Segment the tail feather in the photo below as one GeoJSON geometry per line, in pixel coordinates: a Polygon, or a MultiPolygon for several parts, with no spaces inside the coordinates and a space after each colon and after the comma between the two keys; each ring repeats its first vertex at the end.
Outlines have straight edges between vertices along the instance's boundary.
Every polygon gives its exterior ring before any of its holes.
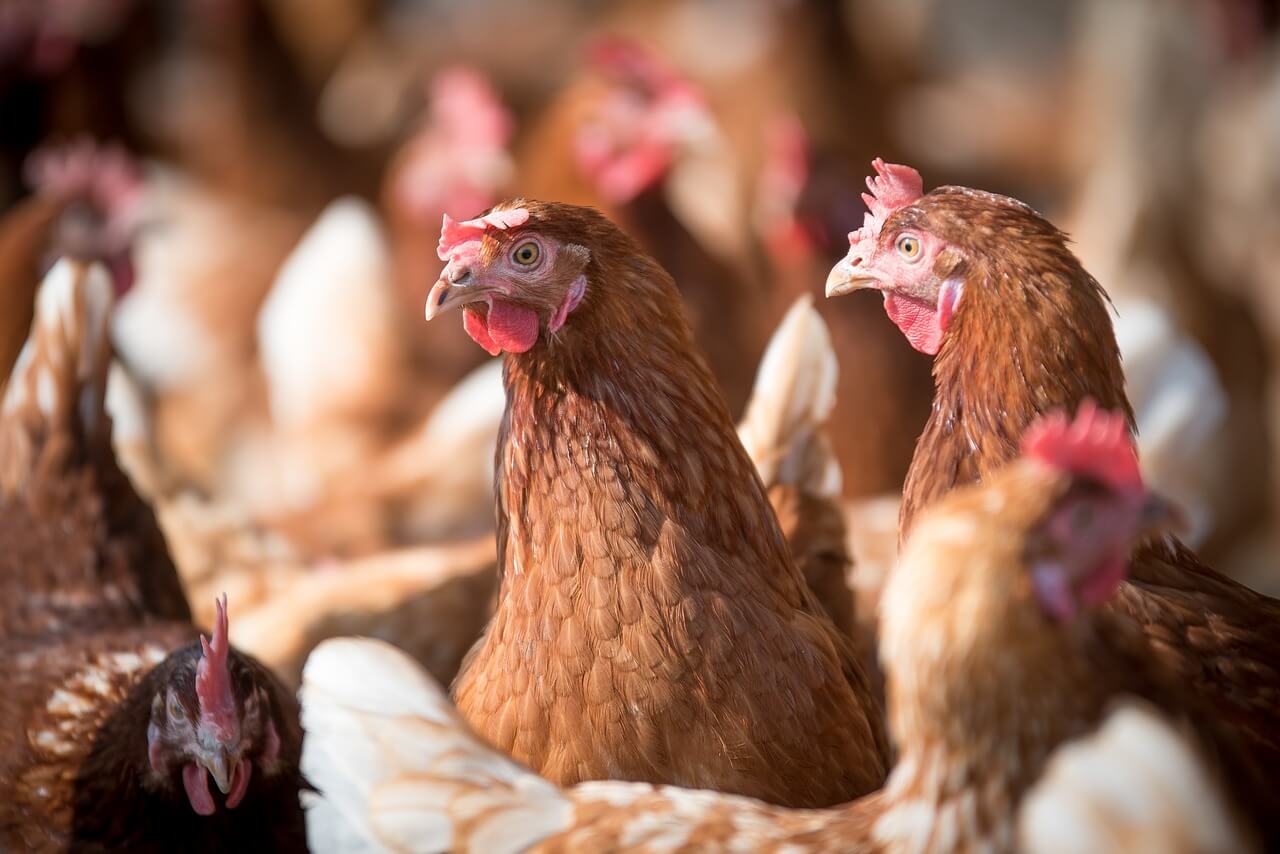
{"type": "Polygon", "coordinates": [[[0,408],[0,487],[8,494],[20,488],[34,471],[39,450],[49,436],[66,431],[83,441],[109,436],[109,424],[104,407],[111,352],[108,326],[113,300],[111,281],[104,267],[63,260],[58,262],[43,280],[36,297],[35,315],[29,335],[15,363],[0,408]]]}
{"type": "Polygon", "coordinates": [[[307,661],[300,693],[307,736],[301,766],[318,793],[304,795],[312,850],[360,852],[457,850],[518,851],[568,827],[572,807],[558,788],[488,747],[469,731],[438,684],[405,654],[377,640],[345,638],[322,642],[307,661]]]}
{"type": "Polygon", "coordinates": [[[739,426],[739,435],[767,488],[779,484],[794,485],[812,496],[833,497],[841,491],[841,470],[822,430],[834,407],[838,365],[827,327],[813,306],[811,296],[798,299],[775,332],[762,359],[745,416],[739,426]]]}

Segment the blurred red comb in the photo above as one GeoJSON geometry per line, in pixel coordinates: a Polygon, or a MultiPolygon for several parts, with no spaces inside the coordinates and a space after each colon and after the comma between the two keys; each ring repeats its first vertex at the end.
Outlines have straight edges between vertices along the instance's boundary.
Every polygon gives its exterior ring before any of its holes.
{"type": "Polygon", "coordinates": [[[216,730],[220,739],[230,740],[236,737],[237,719],[236,706],[227,662],[229,652],[227,598],[225,593],[215,601],[216,616],[212,642],[201,635],[202,656],[197,666],[196,679],[196,689],[202,725],[207,725],[216,730]]]}
{"type": "Polygon", "coordinates": [[[142,173],[135,160],[116,144],[101,145],[86,136],[67,143],[45,145],[31,153],[24,165],[24,176],[28,184],[39,193],[63,199],[83,199],[97,205],[104,212],[120,213],[139,196],[143,185],[142,173]]]}
{"type": "Polygon", "coordinates": [[[850,246],[854,245],[860,241],[877,237],[885,221],[898,210],[916,202],[923,196],[923,186],[921,174],[912,167],[887,163],[881,158],[876,158],[872,163],[877,175],[865,179],[870,192],[861,195],[868,209],[862,228],[849,234],[850,246]]]}
{"type": "Polygon", "coordinates": [[[514,129],[514,120],[490,81],[482,72],[467,66],[457,65],[440,69],[431,79],[428,85],[428,94],[433,122],[443,125],[463,138],[467,143],[503,146],[507,144],[514,129]]]}
{"type": "Polygon", "coordinates": [[[1059,411],[1041,418],[1028,428],[1022,443],[1023,454],[1064,471],[1090,476],[1121,492],[1142,492],[1144,486],[1136,454],[1124,415],[1100,409],[1092,399],[1086,399],[1081,404],[1073,421],[1069,421],[1064,412],[1059,411]]]}
{"type": "Polygon", "coordinates": [[[588,46],[586,54],[587,65],[596,71],[629,79],[657,90],[672,84],[684,85],[680,76],[653,51],[637,42],[615,35],[605,35],[595,38],[588,46]]]}

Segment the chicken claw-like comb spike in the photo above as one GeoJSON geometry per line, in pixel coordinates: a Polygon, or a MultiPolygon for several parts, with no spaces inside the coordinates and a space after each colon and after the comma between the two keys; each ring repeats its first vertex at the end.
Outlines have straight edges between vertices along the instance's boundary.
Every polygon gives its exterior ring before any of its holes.
{"type": "Polygon", "coordinates": [[[43,146],[32,153],[24,164],[24,175],[27,182],[36,192],[62,199],[84,198],[98,205],[106,212],[120,212],[139,197],[143,186],[141,170],[135,160],[118,145],[101,145],[86,136],[69,143],[43,146]]]}
{"type": "Polygon", "coordinates": [[[215,601],[216,615],[212,641],[201,635],[202,656],[197,666],[196,679],[196,689],[202,725],[207,725],[216,730],[220,739],[231,740],[236,737],[237,723],[236,707],[228,665],[229,644],[228,633],[227,597],[225,593],[215,601]]]}
{"type": "Polygon", "coordinates": [[[872,164],[877,174],[873,177],[867,177],[866,182],[870,193],[864,193],[862,197],[868,208],[881,222],[894,212],[917,201],[923,194],[923,186],[921,174],[912,167],[898,164],[888,164],[881,158],[876,158],[872,164]]]}
{"type": "Polygon", "coordinates": [[[1073,422],[1061,411],[1044,416],[1028,428],[1022,443],[1023,454],[1061,470],[1091,476],[1120,492],[1141,493],[1144,488],[1136,453],[1123,415],[1100,409],[1093,400],[1087,399],[1081,403],[1073,422]]]}
{"type": "Polygon", "coordinates": [[[448,261],[465,245],[478,240],[490,229],[504,230],[525,224],[529,218],[528,208],[519,207],[510,209],[494,211],[477,218],[461,222],[453,219],[446,213],[443,217],[441,235],[438,246],[439,260],[448,261]]]}
{"type": "Polygon", "coordinates": [[[923,195],[922,177],[918,171],[906,165],[886,163],[882,158],[876,158],[872,164],[877,174],[865,180],[870,193],[862,193],[862,198],[868,209],[861,228],[849,234],[850,245],[854,246],[863,241],[876,239],[885,221],[897,211],[918,201],[923,195]]]}

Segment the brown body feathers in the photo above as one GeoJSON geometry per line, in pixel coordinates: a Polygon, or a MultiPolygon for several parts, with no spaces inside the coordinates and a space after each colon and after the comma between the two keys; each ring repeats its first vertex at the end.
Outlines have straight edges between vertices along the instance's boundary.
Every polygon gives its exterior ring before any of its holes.
{"type": "Polygon", "coordinates": [[[881,718],[848,641],[835,630],[796,569],[761,485],[705,363],[695,352],[671,277],[596,211],[565,205],[519,202],[531,212],[527,230],[590,250],[587,293],[564,327],[526,352],[506,356],[507,409],[499,441],[496,484],[501,585],[497,612],[454,686],[462,715],[489,741],[561,784],[600,778],[676,783],[751,795],[780,804],[814,806],[847,801],[880,785],[888,758],[881,718]]]}
{"type": "MultiPolygon", "coordinates": [[[[935,235],[961,249],[964,258],[956,272],[965,278],[964,295],[935,360],[936,391],[931,418],[922,436],[906,483],[902,515],[904,537],[918,512],[957,485],[985,480],[1017,454],[1018,441],[1035,416],[1061,407],[1073,412],[1086,397],[1133,420],[1105,293],[1070,251],[1062,234],[1030,208],[1012,199],[962,188],[944,187],[930,192],[886,222],[886,229],[907,226],[935,235]]],[[[1143,628],[1152,654],[1210,706],[1222,721],[1237,729],[1261,764],[1275,774],[1280,767],[1280,604],[1208,569],[1187,549],[1171,537],[1148,541],[1135,552],[1130,579],[1108,607],[1143,628]]]]}

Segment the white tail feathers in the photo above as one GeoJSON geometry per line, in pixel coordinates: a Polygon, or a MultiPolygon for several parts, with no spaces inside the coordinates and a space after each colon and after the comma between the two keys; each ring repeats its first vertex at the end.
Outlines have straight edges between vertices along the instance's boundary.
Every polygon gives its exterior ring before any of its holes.
{"type": "Polygon", "coordinates": [[[1021,849],[1037,854],[1076,854],[1130,851],[1211,854],[1257,850],[1256,842],[1237,824],[1212,775],[1187,738],[1147,706],[1125,705],[1113,711],[1097,734],[1062,747],[1051,760],[1043,777],[1028,795],[1018,820],[1021,849]]]}
{"type": "Polygon", "coordinates": [[[775,332],[762,359],[746,413],[737,430],[766,487],[781,483],[793,484],[816,496],[833,497],[841,491],[841,471],[822,429],[834,406],[838,367],[827,327],[813,306],[811,296],[798,298],[775,332]]]}
{"type": "Polygon", "coordinates": [[[300,694],[305,737],[302,770],[319,793],[304,795],[311,850],[318,852],[431,852],[449,850],[520,851],[569,826],[572,807],[558,788],[488,747],[467,729],[441,688],[407,655],[380,641],[346,638],[326,641],[315,649],[305,666],[300,694]]]}
{"type": "Polygon", "coordinates": [[[104,403],[112,350],[107,329],[114,298],[110,278],[104,268],[63,259],[50,270],[39,288],[31,331],[11,373],[0,410],[0,486],[9,491],[24,482],[29,472],[37,439],[76,426],[84,437],[106,427],[104,403]]]}

